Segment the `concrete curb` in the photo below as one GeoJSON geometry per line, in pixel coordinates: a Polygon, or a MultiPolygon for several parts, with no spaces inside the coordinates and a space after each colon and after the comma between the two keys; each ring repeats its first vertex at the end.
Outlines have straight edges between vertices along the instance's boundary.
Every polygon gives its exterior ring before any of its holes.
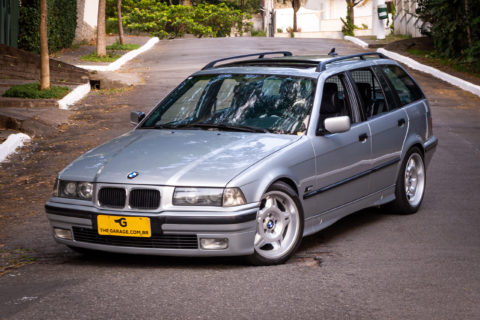
{"type": "Polygon", "coordinates": [[[140,54],[152,48],[155,44],[159,42],[159,38],[157,37],[152,38],[146,43],[141,47],[139,49],[133,50],[127,53],[114,62],[106,66],[84,65],[75,65],[77,67],[90,70],[103,71],[116,71],[127,62],[131,60],[140,54]]]}
{"type": "Polygon", "coordinates": [[[91,88],[90,83],[85,83],[87,84],[80,85],[78,86],[63,98],[62,99],[58,101],[59,108],[61,109],[68,110],[70,106],[75,104],[77,102],[84,98],[89,93],[91,88]]]}
{"type": "Polygon", "coordinates": [[[396,60],[412,68],[431,75],[444,81],[449,83],[462,89],[470,92],[480,97],[480,86],[471,83],[464,80],[441,71],[429,66],[427,66],[418,62],[413,59],[404,56],[394,52],[392,52],[382,48],[378,48],[377,52],[381,53],[388,57],[396,60]]]}
{"type": "Polygon", "coordinates": [[[15,153],[16,149],[23,146],[25,143],[30,141],[32,139],[27,135],[22,133],[18,133],[16,134],[12,134],[8,136],[7,140],[0,144],[0,163],[7,159],[11,154],[15,153]]]}
{"type": "Polygon", "coordinates": [[[344,36],[344,40],[347,40],[353,42],[353,43],[358,45],[365,49],[369,47],[368,43],[367,43],[360,39],[355,37],[349,36],[344,36]]]}

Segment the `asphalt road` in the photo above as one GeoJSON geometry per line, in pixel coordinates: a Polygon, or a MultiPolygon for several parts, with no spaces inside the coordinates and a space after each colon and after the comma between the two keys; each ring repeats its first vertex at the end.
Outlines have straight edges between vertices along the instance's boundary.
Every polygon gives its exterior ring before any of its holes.
{"type": "Polygon", "coordinates": [[[480,98],[426,75],[413,72],[431,101],[435,134],[441,141],[427,174],[427,190],[421,210],[416,215],[396,216],[375,209],[365,210],[350,216],[323,231],[305,239],[299,251],[284,265],[269,267],[251,267],[236,259],[195,259],[114,255],[85,256],[75,253],[53,241],[43,208],[56,173],[82,152],[129,129],[128,115],[131,110],[146,111],[185,77],[211,60],[224,56],[270,50],[290,50],[297,54],[327,53],[334,46],[340,54],[360,52],[359,48],[344,41],[295,39],[230,38],[226,39],[187,39],[164,41],[126,66],[122,72],[139,72],[146,82],[132,90],[103,95],[93,94],[72,112],[70,126],[62,128],[57,136],[38,140],[2,167],[0,192],[5,198],[0,205],[2,221],[0,253],[22,264],[34,259],[33,264],[10,270],[0,278],[0,319],[448,319],[480,319],[480,116],[480,98]]]}

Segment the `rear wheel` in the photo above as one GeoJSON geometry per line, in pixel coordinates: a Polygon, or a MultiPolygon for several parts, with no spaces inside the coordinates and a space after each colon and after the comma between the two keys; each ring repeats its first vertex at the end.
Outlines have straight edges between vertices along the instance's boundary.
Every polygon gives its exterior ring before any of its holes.
{"type": "Polygon", "coordinates": [[[417,212],[423,199],[426,181],[426,174],[423,157],[421,152],[416,146],[415,148],[410,149],[403,162],[397,180],[396,188],[395,192],[396,198],[390,205],[388,208],[399,214],[411,214],[417,212]]]}
{"type": "Polygon", "coordinates": [[[280,264],[286,261],[296,250],[299,247],[303,233],[303,214],[300,202],[296,193],[290,186],[282,182],[275,182],[262,197],[260,208],[257,215],[257,230],[254,241],[254,254],[249,257],[250,262],[256,265],[269,265],[280,264]]]}

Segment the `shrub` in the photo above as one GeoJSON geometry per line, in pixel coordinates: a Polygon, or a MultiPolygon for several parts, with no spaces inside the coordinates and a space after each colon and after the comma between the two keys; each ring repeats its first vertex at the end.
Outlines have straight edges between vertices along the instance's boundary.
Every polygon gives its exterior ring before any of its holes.
{"type": "Polygon", "coordinates": [[[251,36],[256,37],[266,37],[266,32],[262,30],[251,30],[251,36]]]}
{"type": "Polygon", "coordinates": [[[251,17],[251,16],[238,10],[232,9],[223,3],[218,5],[204,4],[200,4],[196,6],[168,5],[164,3],[153,0],[140,0],[136,4],[134,9],[125,13],[123,20],[128,30],[147,32],[160,38],[171,38],[180,37],[187,33],[193,34],[198,37],[210,36],[215,37],[229,35],[233,27],[241,34],[249,29],[251,25],[242,21],[251,17]]]}
{"type": "Polygon", "coordinates": [[[429,30],[422,30],[423,33],[433,38],[436,55],[440,57],[454,59],[462,63],[467,63],[478,72],[480,71],[480,6],[472,1],[467,2],[463,0],[417,0],[418,4],[417,13],[422,20],[430,25],[429,30]]]}
{"type": "Polygon", "coordinates": [[[44,90],[40,90],[40,85],[37,81],[36,83],[32,83],[14,86],[8,89],[3,95],[5,97],[16,97],[20,98],[41,99],[59,99],[64,97],[70,90],[68,87],[58,86],[51,86],[50,89],[44,90]]]}
{"type": "MultiPolygon", "coordinates": [[[[75,34],[77,14],[76,5],[76,0],[48,0],[48,23],[47,27],[49,51],[52,52],[65,48],[70,47],[74,38],[75,34]]],[[[20,8],[19,19],[19,34],[18,41],[20,49],[38,53],[40,52],[39,30],[40,12],[40,0],[23,0],[20,8]]]]}
{"type": "Polygon", "coordinates": [[[281,28],[277,28],[277,33],[283,33],[283,29],[281,28]]]}

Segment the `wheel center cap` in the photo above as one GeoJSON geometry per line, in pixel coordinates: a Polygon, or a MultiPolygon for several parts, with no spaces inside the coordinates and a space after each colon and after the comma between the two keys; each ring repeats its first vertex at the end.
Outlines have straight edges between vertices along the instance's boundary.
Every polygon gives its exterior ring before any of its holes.
{"type": "Polygon", "coordinates": [[[273,220],[269,220],[267,224],[267,227],[270,231],[273,227],[274,228],[275,223],[274,222],[273,220]]]}

